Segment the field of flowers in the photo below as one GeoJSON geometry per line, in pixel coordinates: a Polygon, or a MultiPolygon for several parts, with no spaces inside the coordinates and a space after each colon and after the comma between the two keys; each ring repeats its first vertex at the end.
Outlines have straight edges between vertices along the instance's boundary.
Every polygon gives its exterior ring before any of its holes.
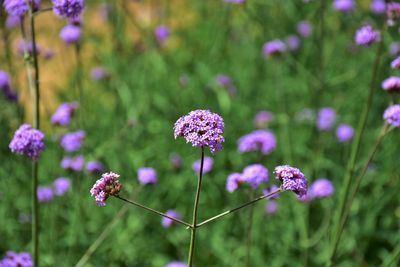
{"type": "Polygon", "coordinates": [[[87,267],[118,266],[141,267],[230,267],[289,266],[392,267],[400,265],[400,103],[400,3],[381,0],[225,0],[203,1],[168,0],[1,0],[0,15],[1,40],[0,85],[0,267],[64,266],[87,267]]]}

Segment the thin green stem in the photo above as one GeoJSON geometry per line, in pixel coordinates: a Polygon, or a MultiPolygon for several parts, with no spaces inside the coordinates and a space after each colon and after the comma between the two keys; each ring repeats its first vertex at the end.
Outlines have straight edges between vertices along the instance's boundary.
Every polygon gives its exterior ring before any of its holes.
{"type": "Polygon", "coordinates": [[[389,267],[396,263],[396,261],[398,261],[400,257],[400,242],[394,249],[391,255],[385,258],[384,262],[379,266],[381,267],[389,267]]]}
{"type": "Polygon", "coordinates": [[[328,260],[326,266],[328,267],[332,266],[333,262],[337,249],[340,240],[342,229],[342,224],[341,224],[344,213],[346,202],[348,195],[354,172],[356,163],[361,145],[363,134],[365,130],[369,114],[370,109],[372,104],[374,94],[377,75],[381,59],[383,49],[384,37],[383,31],[384,27],[383,25],[382,32],[382,38],[379,44],[373,66],[371,78],[369,86],[369,91],[368,96],[363,109],[357,130],[356,137],[352,145],[351,150],[350,157],[344,179],[344,184],[343,189],[339,198],[339,209],[336,214],[334,224],[333,223],[334,230],[332,233],[332,241],[328,260]]]}
{"type": "Polygon", "coordinates": [[[196,194],[194,203],[193,214],[191,233],[191,236],[189,250],[188,263],[188,267],[192,267],[193,265],[195,250],[195,244],[196,236],[197,224],[198,208],[200,196],[202,181],[203,174],[204,160],[204,147],[202,147],[201,152],[201,159],[200,170],[199,174],[198,179],[196,194]]]}
{"type": "MultiPolygon", "coordinates": [[[[247,231],[246,250],[246,266],[249,267],[251,266],[251,255],[252,237],[252,232],[254,213],[254,206],[251,206],[249,212],[248,224],[247,231]]],[[[251,190],[251,192],[249,196],[249,198],[251,201],[254,197],[254,190],[251,190]]]]}
{"type": "Polygon", "coordinates": [[[261,200],[268,198],[277,194],[283,191],[281,188],[278,188],[277,190],[265,195],[263,195],[255,199],[241,205],[237,207],[226,211],[210,218],[196,225],[196,228],[198,228],[213,221],[217,220],[227,215],[235,212],[240,210],[261,200]]]}
{"type": "Polygon", "coordinates": [[[83,126],[83,107],[85,106],[83,102],[84,101],[83,92],[82,79],[82,75],[83,67],[82,69],[81,51],[81,47],[80,43],[76,43],[78,44],[75,44],[75,50],[76,64],[75,81],[76,87],[78,92],[77,93],[79,101],[79,127],[82,128],[83,126]]]}
{"type": "Polygon", "coordinates": [[[172,220],[177,223],[184,225],[189,228],[192,228],[192,225],[181,220],[167,215],[163,213],[148,207],[136,202],[124,198],[118,195],[114,195],[114,197],[123,201],[130,204],[134,205],[143,209],[150,212],[158,215],[169,219],[172,220]]]}

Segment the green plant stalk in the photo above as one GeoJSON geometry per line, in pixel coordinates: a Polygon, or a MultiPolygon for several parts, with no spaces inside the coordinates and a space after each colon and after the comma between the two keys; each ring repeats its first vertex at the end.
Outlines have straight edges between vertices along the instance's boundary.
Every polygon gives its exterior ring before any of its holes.
{"type": "MultiPolygon", "coordinates": [[[[344,184],[342,192],[339,198],[339,209],[336,214],[334,224],[333,223],[334,230],[332,234],[333,241],[330,246],[330,250],[328,258],[326,265],[328,267],[332,266],[333,262],[341,236],[342,228],[341,224],[346,203],[357,159],[361,145],[363,134],[365,130],[367,121],[372,103],[375,90],[374,86],[376,82],[377,74],[381,59],[383,48],[384,39],[384,35],[382,33],[382,38],[379,44],[373,66],[371,78],[369,86],[369,91],[368,96],[363,109],[357,130],[356,137],[352,145],[350,154],[350,158],[344,179],[344,184]]],[[[381,32],[383,33],[384,25],[381,32]]]]}
{"type": "Polygon", "coordinates": [[[82,69],[81,50],[81,45],[82,44],[79,43],[75,44],[76,67],[75,78],[76,87],[78,92],[77,93],[79,101],[79,127],[82,128],[83,126],[83,107],[85,106],[83,102],[84,101],[83,92],[82,79],[82,75],[83,67],[82,69]]]}
{"type": "Polygon", "coordinates": [[[197,224],[198,208],[200,196],[202,181],[203,172],[204,158],[204,147],[202,147],[201,152],[201,159],[200,170],[199,174],[198,179],[196,194],[194,203],[193,214],[192,224],[191,231],[191,236],[189,250],[188,263],[188,267],[192,267],[193,265],[195,250],[195,244],[196,236],[197,224]]]}
{"type": "Polygon", "coordinates": [[[226,211],[210,218],[196,225],[196,228],[198,228],[216,220],[221,219],[221,218],[227,216],[225,215],[231,214],[257,202],[261,200],[265,199],[284,191],[280,188],[277,189],[277,190],[265,195],[260,196],[255,199],[241,205],[237,207],[226,211]]]}
{"type": "Polygon", "coordinates": [[[389,267],[396,263],[400,257],[400,242],[394,249],[392,253],[388,258],[387,256],[380,266],[381,267],[389,267]]]}
{"type": "MultiPolygon", "coordinates": [[[[251,255],[252,237],[252,231],[254,215],[254,206],[251,206],[249,210],[249,214],[247,231],[246,250],[246,266],[249,267],[251,266],[251,255]]],[[[254,197],[254,190],[251,189],[251,191],[249,195],[249,199],[252,200],[254,197]]]]}

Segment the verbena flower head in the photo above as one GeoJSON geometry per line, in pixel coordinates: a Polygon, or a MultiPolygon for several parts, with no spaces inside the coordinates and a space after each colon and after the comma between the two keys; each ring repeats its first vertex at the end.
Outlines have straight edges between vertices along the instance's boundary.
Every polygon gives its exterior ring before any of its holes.
{"type": "MultiPolygon", "coordinates": [[[[270,194],[278,190],[279,187],[275,185],[272,185],[270,188],[263,190],[263,194],[266,195],[270,194]]],[[[269,197],[268,199],[274,199],[279,197],[279,193],[278,193],[276,194],[275,194],[269,197]]]]}
{"type": "Polygon", "coordinates": [[[0,261],[0,266],[3,267],[33,267],[33,262],[31,257],[29,253],[25,252],[19,253],[17,253],[13,251],[8,251],[4,257],[0,261]]]}
{"type": "Polygon", "coordinates": [[[60,144],[65,151],[68,152],[73,152],[79,150],[81,147],[86,135],[84,131],[80,130],[72,133],[66,134],[61,138],[60,143],[60,144]]]}
{"type": "Polygon", "coordinates": [[[69,45],[70,44],[75,44],[79,42],[81,38],[81,27],[73,25],[66,25],[60,32],[60,37],[63,42],[69,45]]]}
{"type": "Polygon", "coordinates": [[[23,155],[31,159],[35,160],[39,159],[40,155],[45,148],[44,139],[44,134],[40,131],[31,127],[29,124],[22,124],[15,133],[13,138],[9,145],[10,150],[14,153],[23,155]]]}
{"type": "Polygon", "coordinates": [[[392,69],[396,69],[399,70],[400,68],[400,57],[398,57],[391,62],[391,67],[392,69]]]}
{"type": "MultiPolygon", "coordinates": [[[[214,161],[213,159],[209,157],[205,157],[204,159],[203,170],[203,174],[209,173],[213,168],[214,161]]],[[[198,174],[200,173],[201,164],[201,160],[196,160],[192,165],[193,170],[198,174]]]]}
{"type": "Polygon", "coordinates": [[[37,196],[38,202],[43,203],[50,202],[54,197],[53,189],[51,187],[47,187],[39,186],[37,190],[37,196]]]}
{"type": "Polygon", "coordinates": [[[85,158],[81,155],[79,155],[73,158],[69,157],[64,157],[61,162],[61,167],[66,170],[70,170],[76,172],[81,172],[83,169],[85,164],[84,159],[85,158]]]}
{"type": "Polygon", "coordinates": [[[387,122],[389,124],[395,127],[399,128],[400,126],[400,104],[396,104],[387,108],[384,113],[383,117],[387,122]]]}
{"type": "Polygon", "coordinates": [[[54,193],[56,196],[62,196],[69,191],[70,187],[71,187],[71,183],[70,179],[63,177],[59,177],[61,178],[57,178],[53,183],[54,193]]]}
{"type": "Polygon", "coordinates": [[[273,115],[271,112],[267,111],[259,111],[261,112],[257,113],[254,119],[254,123],[257,128],[265,128],[268,124],[268,123],[272,121],[273,117],[273,115]]]}
{"type": "Polygon", "coordinates": [[[269,154],[276,149],[276,140],[274,135],[272,132],[265,130],[256,130],[251,133],[244,136],[239,139],[238,144],[238,149],[240,153],[244,153],[254,151],[258,151],[262,154],[265,155],[269,154]]]}
{"type": "Polygon", "coordinates": [[[262,183],[266,183],[267,182],[269,178],[268,169],[263,166],[264,165],[258,164],[253,164],[244,168],[242,174],[243,180],[247,183],[254,189],[258,188],[262,183]]]}
{"type": "Polygon", "coordinates": [[[380,40],[380,35],[379,31],[374,31],[371,25],[365,25],[358,29],[355,35],[355,41],[357,45],[363,46],[367,47],[380,40]]]}
{"type": "Polygon", "coordinates": [[[215,79],[216,83],[218,86],[226,88],[232,85],[232,81],[230,77],[224,74],[218,74],[215,79]]]}
{"type": "Polygon", "coordinates": [[[283,165],[281,166],[277,166],[274,171],[275,177],[282,182],[282,184],[281,188],[284,190],[291,191],[295,193],[299,196],[304,196],[307,192],[307,181],[304,175],[299,169],[292,167],[288,165],[283,165]]]}
{"type": "Polygon", "coordinates": [[[19,27],[21,22],[22,21],[20,16],[10,15],[8,15],[5,24],[7,29],[10,30],[19,27]]]}
{"type": "Polygon", "coordinates": [[[265,210],[267,215],[273,215],[277,213],[278,209],[278,205],[276,201],[272,200],[273,201],[268,201],[266,205],[265,210]]]}
{"type": "Polygon", "coordinates": [[[306,38],[310,36],[312,32],[312,26],[310,22],[306,21],[302,21],[298,23],[296,27],[297,31],[297,32],[301,37],[306,38]]]}
{"type": "Polygon", "coordinates": [[[187,267],[187,264],[182,262],[178,262],[174,261],[176,262],[171,262],[164,266],[165,267],[187,267]]]}
{"type": "Polygon", "coordinates": [[[385,13],[386,8],[386,4],[384,0],[373,0],[371,3],[370,8],[372,12],[372,13],[377,14],[381,14],[385,13]]]}
{"type": "Polygon", "coordinates": [[[335,10],[336,10],[340,12],[347,13],[353,11],[355,7],[354,5],[354,1],[352,0],[334,0],[333,5],[335,10]]]}
{"type": "Polygon", "coordinates": [[[24,16],[29,10],[30,6],[33,2],[33,11],[37,11],[40,7],[40,0],[29,0],[5,0],[3,4],[4,7],[6,11],[9,15],[20,17],[24,16]]]}
{"type": "Polygon", "coordinates": [[[197,110],[189,112],[189,114],[178,119],[174,127],[174,133],[175,139],[178,137],[184,137],[187,143],[192,143],[192,147],[209,147],[210,151],[214,154],[222,150],[222,144],[224,141],[223,132],[224,134],[224,122],[221,116],[208,110],[197,110]]]}
{"type": "Polygon", "coordinates": [[[139,168],[137,172],[138,178],[139,183],[142,185],[156,184],[158,180],[157,179],[157,175],[155,169],[151,168],[143,167],[144,168],[139,168]]]}
{"type": "Polygon", "coordinates": [[[104,173],[100,179],[95,182],[97,183],[95,183],[90,191],[91,196],[95,197],[96,204],[99,206],[106,206],[106,200],[107,200],[109,196],[114,196],[118,195],[122,187],[122,186],[119,181],[120,174],[119,176],[118,174],[111,172],[107,173],[104,173]]]}
{"type": "Polygon", "coordinates": [[[50,48],[46,48],[48,49],[45,49],[43,53],[43,57],[45,60],[49,60],[53,58],[56,54],[57,53],[53,50],[55,49],[50,48]]]}
{"type": "MultiPolygon", "coordinates": [[[[26,55],[24,54],[26,53],[29,55],[33,55],[33,43],[30,41],[26,41],[20,40],[17,44],[17,53],[22,56],[26,55]]],[[[41,51],[41,47],[37,44],[36,45],[36,51],[37,55],[40,55],[41,51]]]]}
{"type": "Polygon", "coordinates": [[[324,178],[320,178],[313,182],[310,188],[310,193],[313,198],[324,198],[329,197],[334,194],[334,189],[333,184],[329,180],[324,178]]]}
{"type": "Polygon", "coordinates": [[[10,77],[8,73],[4,71],[0,70],[0,91],[2,91],[9,90],[10,86],[10,77]]]}
{"type": "MultiPolygon", "coordinates": [[[[161,224],[164,228],[168,228],[175,224],[175,221],[172,220],[168,218],[164,217],[163,216],[161,224]]],[[[165,214],[173,218],[177,219],[181,219],[181,215],[179,214],[174,210],[168,210],[165,214]]]]}
{"type": "Polygon", "coordinates": [[[100,173],[104,171],[104,167],[102,163],[99,161],[91,161],[86,164],[86,171],[91,174],[100,173]]]}
{"type": "Polygon", "coordinates": [[[238,173],[231,173],[227,178],[226,188],[228,192],[232,192],[231,193],[237,190],[241,184],[242,184],[246,181],[243,178],[242,174],[238,173]]]}
{"type": "Polygon", "coordinates": [[[67,127],[70,125],[71,119],[76,110],[78,106],[79,105],[75,102],[70,102],[72,103],[62,103],[58,108],[51,118],[51,123],[54,125],[58,125],[63,127],[67,127]]]}
{"type": "Polygon", "coordinates": [[[102,67],[96,67],[91,70],[91,79],[94,81],[98,81],[105,80],[111,77],[110,76],[110,75],[107,70],[106,70],[102,67]]]}
{"type": "Polygon", "coordinates": [[[83,0],[52,0],[53,4],[53,10],[56,16],[63,18],[71,18],[78,17],[82,12],[85,6],[85,1],[83,0]]]}
{"type": "Polygon", "coordinates": [[[327,107],[323,108],[322,107],[319,111],[317,121],[317,128],[320,130],[325,131],[330,130],[333,126],[336,120],[336,112],[333,108],[327,107]]]}
{"type": "Polygon", "coordinates": [[[265,43],[262,50],[265,57],[270,57],[280,55],[286,51],[286,47],[285,43],[280,40],[276,40],[278,39],[265,43]]]}
{"type": "Polygon", "coordinates": [[[286,39],[286,43],[288,50],[293,51],[295,51],[299,49],[300,45],[300,38],[295,35],[289,35],[286,39]]]}
{"type": "Polygon", "coordinates": [[[386,5],[386,10],[387,22],[389,26],[393,26],[400,21],[400,3],[392,2],[391,2],[386,5]]]}
{"type": "Polygon", "coordinates": [[[338,137],[339,142],[344,143],[348,142],[352,139],[354,134],[354,130],[350,125],[346,124],[342,124],[337,128],[336,135],[337,139],[338,137]]]}
{"type": "Polygon", "coordinates": [[[155,37],[159,44],[163,45],[166,43],[170,36],[170,30],[167,26],[161,25],[157,27],[156,28],[154,31],[155,37]]]}
{"type": "Polygon", "coordinates": [[[382,82],[382,86],[383,90],[390,92],[400,92],[400,77],[391,76],[382,82]]]}

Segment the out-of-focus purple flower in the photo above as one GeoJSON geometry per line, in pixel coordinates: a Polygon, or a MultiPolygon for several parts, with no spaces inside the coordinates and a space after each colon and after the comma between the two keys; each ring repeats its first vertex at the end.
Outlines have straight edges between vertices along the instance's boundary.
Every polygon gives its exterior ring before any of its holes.
{"type": "Polygon", "coordinates": [[[66,134],[61,138],[60,143],[60,144],[65,151],[68,152],[73,152],[79,150],[81,147],[86,135],[84,131],[80,130],[72,133],[66,134]]]}
{"type": "Polygon", "coordinates": [[[52,0],[53,4],[53,10],[56,16],[63,18],[71,18],[78,17],[82,12],[85,6],[85,1],[83,0],[52,0]]]}
{"type": "Polygon", "coordinates": [[[242,174],[238,173],[231,173],[227,178],[226,188],[228,192],[232,192],[231,193],[237,190],[241,184],[245,182],[243,178],[242,174]]]}
{"type": "Polygon", "coordinates": [[[278,206],[276,201],[272,200],[273,201],[268,201],[266,205],[265,210],[267,214],[268,215],[272,215],[276,214],[278,210],[278,206]]]}
{"type": "Polygon", "coordinates": [[[276,40],[278,39],[265,43],[262,50],[265,57],[270,57],[280,55],[286,51],[286,47],[285,43],[280,40],[276,40]]]}
{"type": "Polygon", "coordinates": [[[327,107],[323,108],[322,107],[319,111],[317,121],[317,127],[319,130],[326,131],[330,130],[333,126],[336,120],[336,112],[333,108],[327,107]]]}
{"type": "Polygon", "coordinates": [[[192,147],[209,147],[212,154],[214,154],[222,150],[222,143],[225,141],[223,136],[224,130],[224,122],[221,116],[208,110],[196,110],[191,112],[187,115],[182,117],[177,120],[174,126],[174,135],[175,139],[178,137],[184,137],[187,143],[192,143],[192,147]]]}
{"type": "Polygon", "coordinates": [[[52,188],[50,187],[39,186],[37,190],[37,196],[38,202],[42,203],[46,202],[50,202],[54,197],[54,194],[52,188]]]}
{"type": "Polygon", "coordinates": [[[80,172],[83,170],[85,162],[84,161],[84,157],[80,155],[77,156],[73,158],[68,157],[64,157],[61,162],[61,167],[66,170],[70,170],[76,172],[80,172]]]}
{"type": "Polygon", "coordinates": [[[374,31],[371,25],[365,25],[358,29],[355,35],[354,39],[357,45],[367,47],[371,45],[376,42],[380,41],[380,32],[378,31],[374,31]]]}
{"type": "Polygon", "coordinates": [[[216,84],[221,87],[225,89],[226,89],[230,96],[232,96],[236,95],[237,91],[237,90],[230,77],[226,75],[222,74],[218,74],[215,79],[216,84]]]}
{"type": "MultiPolygon", "coordinates": [[[[273,184],[270,188],[263,190],[263,194],[266,195],[270,194],[278,190],[279,188],[278,186],[274,185],[273,184]]],[[[273,195],[268,198],[269,199],[275,199],[279,197],[279,193],[277,193],[273,195]]]]}
{"type": "Polygon", "coordinates": [[[110,173],[106,173],[102,174],[102,177],[98,180],[97,180],[90,191],[91,196],[95,197],[96,204],[99,206],[106,206],[106,200],[107,200],[109,196],[118,195],[122,187],[122,186],[119,181],[119,177],[121,176],[115,173],[111,172],[110,173]]]}
{"type": "Polygon", "coordinates": [[[393,26],[400,21],[400,3],[395,2],[391,2],[386,5],[386,9],[387,23],[389,26],[393,26]]]}
{"type": "Polygon", "coordinates": [[[58,108],[51,118],[51,123],[54,125],[58,125],[64,127],[68,127],[70,124],[71,119],[74,113],[78,107],[78,103],[76,102],[72,102],[70,103],[62,103],[58,108]]]}
{"type": "Polygon", "coordinates": [[[62,196],[67,192],[68,192],[71,186],[71,182],[70,179],[63,177],[59,177],[61,178],[57,178],[53,183],[54,193],[56,196],[62,196]]]}
{"type": "Polygon", "coordinates": [[[312,26],[310,22],[306,21],[302,21],[298,23],[296,27],[297,31],[297,32],[301,37],[306,38],[310,36],[312,32],[312,26]]]}
{"type": "MultiPolygon", "coordinates": [[[[17,53],[20,55],[24,56],[26,52],[29,55],[33,55],[33,43],[29,41],[30,42],[26,41],[20,40],[17,45],[17,53]]],[[[37,55],[40,55],[42,49],[41,48],[37,43],[36,46],[36,51],[37,55]]]]}
{"type": "Polygon", "coordinates": [[[381,14],[385,13],[386,8],[386,4],[384,0],[372,0],[370,7],[371,11],[375,14],[381,14]]]}
{"type": "Polygon", "coordinates": [[[384,113],[383,117],[387,122],[389,124],[394,126],[395,127],[399,128],[400,126],[400,104],[396,104],[387,108],[384,113]]]}
{"type": "Polygon", "coordinates": [[[390,76],[392,77],[390,77],[386,79],[382,82],[382,89],[389,92],[400,92],[400,77],[390,76]]]}
{"type": "Polygon", "coordinates": [[[31,159],[35,160],[39,159],[40,155],[45,148],[44,139],[44,134],[40,131],[31,127],[29,124],[24,124],[19,127],[15,133],[13,138],[9,145],[10,150],[14,153],[23,155],[31,159]]]}
{"type": "Polygon", "coordinates": [[[68,23],[71,25],[80,27],[83,26],[83,18],[80,14],[79,16],[73,17],[68,19],[68,23]]]}
{"type": "Polygon", "coordinates": [[[159,26],[157,26],[154,31],[155,37],[157,41],[160,45],[164,45],[166,43],[170,36],[170,30],[167,26],[161,25],[159,26]]]}
{"type": "Polygon", "coordinates": [[[398,57],[391,62],[391,68],[394,69],[400,69],[400,57],[398,57]]]}
{"type": "Polygon", "coordinates": [[[54,50],[50,48],[46,48],[48,49],[45,49],[43,53],[43,57],[45,60],[49,60],[53,58],[55,55],[56,54],[54,50]]]}
{"type": "Polygon", "coordinates": [[[299,196],[304,196],[307,192],[307,181],[304,175],[299,169],[292,167],[288,165],[283,165],[281,166],[277,166],[274,171],[275,177],[282,182],[282,184],[281,188],[284,190],[291,191],[295,193],[299,196]]]}
{"type": "Polygon", "coordinates": [[[276,140],[274,135],[272,132],[265,130],[256,130],[251,133],[244,136],[239,139],[238,144],[238,149],[240,153],[244,153],[254,151],[259,151],[262,155],[267,155],[274,151],[276,147],[276,140]]]}
{"type": "Polygon", "coordinates": [[[286,42],[287,48],[291,51],[295,51],[299,49],[300,45],[300,39],[296,36],[298,35],[290,35],[286,38],[286,42]]]}
{"type": "Polygon", "coordinates": [[[236,4],[242,4],[246,1],[244,0],[224,0],[225,3],[236,4]]]}
{"type": "Polygon", "coordinates": [[[171,153],[169,158],[170,160],[171,165],[174,170],[176,170],[176,171],[181,169],[182,167],[182,158],[176,153],[171,153]]]}
{"type": "Polygon", "coordinates": [[[13,251],[8,251],[1,261],[0,262],[0,266],[3,267],[33,267],[33,262],[31,257],[29,253],[25,252],[19,253],[17,253],[13,251]]]}
{"type": "Polygon", "coordinates": [[[272,121],[273,117],[273,115],[271,112],[267,111],[259,111],[261,112],[257,113],[254,119],[254,123],[257,128],[265,128],[268,124],[268,123],[272,121]]]}
{"type": "Polygon", "coordinates": [[[254,189],[258,188],[262,183],[266,183],[267,182],[269,178],[268,169],[263,166],[264,165],[258,164],[253,164],[248,166],[243,169],[242,176],[243,180],[247,183],[254,189]]]}
{"type": "Polygon", "coordinates": [[[351,12],[355,9],[354,2],[353,0],[334,0],[333,5],[335,10],[341,12],[346,13],[351,12]]]}
{"type": "MultiPolygon", "coordinates": [[[[164,228],[168,228],[172,226],[175,222],[169,218],[163,217],[161,223],[164,228]]],[[[168,210],[165,214],[173,218],[177,219],[181,219],[181,215],[179,214],[174,210],[168,210]]]]}
{"type": "Polygon", "coordinates": [[[400,54],[400,42],[392,42],[390,45],[389,50],[389,54],[392,56],[399,56],[400,54]]]}
{"type": "MultiPolygon", "coordinates": [[[[6,11],[9,15],[21,17],[25,15],[29,10],[32,3],[32,0],[5,0],[3,4],[4,7],[6,11]]],[[[33,0],[33,11],[37,11],[40,7],[40,0],[33,0]]]]}
{"type": "Polygon", "coordinates": [[[21,22],[21,18],[20,16],[8,15],[5,24],[7,29],[11,30],[12,29],[19,27],[21,22]]]}
{"type": "Polygon", "coordinates": [[[354,134],[354,130],[350,125],[346,124],[342,124],[338,126],[336,133],[336,137],[338,138],[339,142],[344,143],[348,142],[352,139],[354,134]]]}
{"type": "Polygon", "coordinates": [[[137,173],[138,177],[138,180],[141,185],[143,185],[156,184],[158,180],[157,179],[157,175],[155,169],[151,168],[143,167],[141,168],[139,168],[137,173]]]}
{"type": "Polygon", "coordinates": [[[94,81],[100,81],[105,80],[110,78],[110,73],[102,67],[96,67],[91,70],[91,79],[94,81]]]}
{"type": "Polygon", "coordinates": [[[311,193],[309,189],[306,193],[306,194],[300,196],[299,194],[297,197],[297,199],[302,202],[306,203],[307,202],[311,202],[314,198],[311,193]]]}
{"type": "Polygon", "coordinates": [[[320,178],[313,182],[310,188],[310,193],[313,198],[326,198],[331,196],[334,192],[334,188],[330,180],[324,178],[320,178]]]}
{"type": "Polygon", "coordinates": [[[165,267],[187,267],[187,264],[182,262],[178,262],[174,261],[176,262],[171,262],[164,266],[165,267]]]}
{"type": "Polygon", "coordinates": [[[4,71],[0,70],[0,91],[4,91],[9,89],[10,87],[10,77],[8,73],[4,71]]]}
{"type": "MultiPolygon", "coordinates": [[[[208,157],[205,157],[204,159],[203,170],[203,174],[209,173],[213,168],[213,166],[214,162],[212,158],[208,157]]],[[[201,160],[196,160],[192,165],[193,170],[198,174],[200,173],[201,164],[201,160]]]]}
{"type": "Polygon", "coordinates": [[[86,171],[91,174],[100,173],[104,171],[104,167],[102,163],[99,161],[91,161],[86,164],[86,171]]]}
{"type": "Polygon", "coordinates": [[[63,42],[69,45],[70,44],[75,44],[79,42],[81,38],[81,29],[79,26],[71,25],[66,25],[61,31],[60,33],[60,37],[63,42]]]}

